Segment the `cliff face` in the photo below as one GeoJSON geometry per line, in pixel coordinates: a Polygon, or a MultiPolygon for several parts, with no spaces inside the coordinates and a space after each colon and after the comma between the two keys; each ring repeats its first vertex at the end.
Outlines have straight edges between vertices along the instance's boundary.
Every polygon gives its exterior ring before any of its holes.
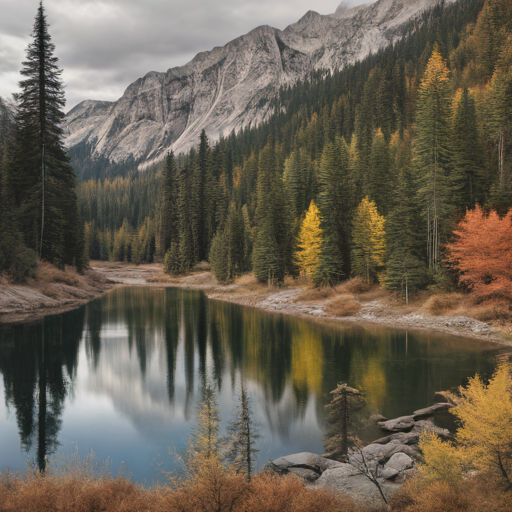
{"type": "Polygon", "coordinates": [[[138,163],[143,166],[161,159],[170,148],[177,153],[187,150],[196,143],[203,127],[211,140],[248,126],[258,124],[270,115],[269,102],[280,86],[292,84],[306,76],[310,71],[319,69],[334,70],[359,60],[385,46],[400,36],[401,26],[435,4],[438,0],[379,0],[373,4],[347,9],[342,4],[334,14],[324,16],[312,11],[282,31],[268,26],[261,26],[221,47],[199,54],[185,66],[173,68],[163,73],[151,72],[131,84],[117,102],[84,101],[68,112],[65,144],[71,149],[80,147],[80,159],[99,160],[117,165],[129,161],[138,163]]]}

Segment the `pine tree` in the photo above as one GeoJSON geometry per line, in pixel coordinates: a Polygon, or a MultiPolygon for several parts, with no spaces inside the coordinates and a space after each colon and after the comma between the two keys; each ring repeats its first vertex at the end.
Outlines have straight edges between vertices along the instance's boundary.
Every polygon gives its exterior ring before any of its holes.
{"type": "Polygon", "coordinates": [[[311,201],[309,209],[302,223],[298,239],[298,249],[295,256],[297,264],[302,274],[307,276],[314,284],[319,284],[321,280],[322,249],[323,241],[322,231],[320,225],[320,220],[319,211],[314,201],[311,201]]]}
{"type": "Polygon", "coordinates": [[[190,447],[191,451],[190,458],[195,464],[201,464],[201,462],[218,456],[219,452],[219,428],[220,418],[217,400],[215,391],[211,384],[205,384],[202,393],[201,401],[198,405],[196,412],[196,420],[192,432],[190,447]]]}
{"type": "Polygon", "coordinates": [[[386,273],[384,279],[384,284],[387,289],[401,294],[408,303],[409,296],[426,284],[426,272],[422,226],[421,207],[416,199],[416,182],[411,165],[411,157],[410,138],[408,132],[405,131],[403,140],[394,142],[394,150],[395,154],[394,165],[399,171],[398,184],[394,196],[394,206],[386,220],[386,232],[389,257],[386,263],[386,273]]]}
{"type": "Polygon", "coordinates": [[[253,268],[255,275],[259,282],[272,284],[282,282],[285,276],[289,245],[290,232],[289,227],[282,181],[277,172],[275,148],[273,141],[269,141],[261,152],[259,158],[259,170],[257,190],[257,207],[255,216],[257,231],[253,253],[253,268]]]}
{"type": "Polygon", "coordinates": [[[509,133],[512,131],[512,62],[507,63],[505,59],[502,65],[495,70],[489,88],[488,120],[487,124],[490,132],[491,138],[497,143],[498,163],[498,177],[494,192],[493,204],[503,210],[502,202],[499,198],[504,196],[505,206],[510,207],[511,203],[512,187],[511,178],[506,159],[507,141],[509,133]]]}
{"type": "Polygon", "coordinates": [[[394,189],[394,178],[391,173],[389,146],[380,128],[376,133],[373,140],[371,152],[368,186],[369,196],[376,204],[379,211],[382,215],[387,215],[392,201],[392,193],[394,189]]]}
{"type": "Polygon", "coordinates": [[[376,280],[378,269],[383,268],[386,250],[384,225],[385,221],[383,217],[378,213],[375,203],[367,198],[366,196],[357,208],[354,215],[352,235],[352,268],[353,274],[365,279],[368,284],[376,280]]]}
{"type": "Polygon", "coordinates": [[[69,159],[62,142],[63,132],[61,127],[65,116],[63,109],[65,102],[60,70],[57,64],[58,60],[54,55],[54,46],[49,35],[47,19],[41,1],[36,18],[33,33],[33,42],[29,44],[21,73],[26,78],[19,83],[21,91],[17,98],[16,129],[13,155],[9,165],[7,180],[9,192],[13,200],[20,227],[27,246],[37,251],[40,258],[60,265],[73,264],[79,268],[83,267],[83,232],[78,210],[76,174],[69,163],[69,159]]]}
{"type": "Polygon", "coordinates": [[[4,187],[5,176],[8,164],[8,153],[11,147],[14,128],[14,121],[11,110],[0,97],[0,273],[5,271],[13,282],[23,282],[30,274],[36,265],[36,254],[24,245],[21,234],[17,225],[17,220],[12,210],[12,201],[4,187]]]}
{"type": "Polygon", "coordinates": [[[453,172],[452,179],[453,187],[457,201],[457,207],[459,211],[463,211],[467,208],[472,208],[476,202],[481,202],[484,196],[483,155],[483,148],[480,142],[477,121],[475,101],[472,94],[465,88],[456,104],[452,128],[453,144],[453,172]]]}
{"type": "Polygon", "coordinates": [[[178,172],[173,152],[170,152],[166,157],[162,175],[162,180],[160,222],[159,247],[161,256],[164,256],[169,249],[173,241],[178,241],[178,213],[177,209],[178,203],[178,172]]]}
{"type": "Polygon", "coordinates": [[[254,471],[256,454],[259,450],[255,448],[255,443],[260,437],[252,416],[252,410],[250,400],[244,386],[242,385],[239,401],[237,405],[233,419],[228,427],[227,448],[227,458],[232,464],[236,470],[244,473],[250,483],[254,471]]]}
{"type": "Polygon", "coordinates": [[[449,230],[449,220],[451,212],[449,166],[452,157],[450,145],[450,93],[449,72],[443,59],[436,45],[429,61],[419,88],[417,110],[417,137],[415,143],[415,160],[419,181],[418,198],[422,205],[424,218],[427,226],[427,257],[429,269],[436,272],[439,267],[441,259],[440,248],[443,240],[449,230]]]}
{"type": "Polygon", "coordinates": [[[320,163],[318,204],[322,221],[321,226],[324,236],[324,246],[322,250],[323,257],[322,272],[326,281],[333,282],[340,278],[343,274],[348,275],[350,259],[350,231],[351,227],[350,206],[351,198],[349,160],[349,150],[343,138],[337,138],[333,144],[327,144],[324,149],[320,163]]]}
{"type": "Polygon", "coordinates": [[[346,383],[338,383],[337,388],[330,393],[333,395],[331,402],[325,406],[328,411],[326,419],[329,427],[324,444],[325,451],[329,453],[329,457],[336,459],[342,459],[348,455],[349,449],[357,446],[357,433],[361,424],[361,414],[367,405],[363,393],[357,389],[349,387],[346,383]]]}

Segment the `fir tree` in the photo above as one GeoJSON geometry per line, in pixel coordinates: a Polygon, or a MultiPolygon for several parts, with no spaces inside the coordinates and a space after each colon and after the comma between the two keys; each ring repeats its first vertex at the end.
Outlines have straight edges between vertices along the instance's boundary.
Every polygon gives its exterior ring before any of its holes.
{"type": "Polygon", "coordinates": [[[237,405],[233,419],[228,427],[227,448],[227,458],[232,464],[236,470],[245,473],[248,481],[250,481],[254,472],[256,454],[259,450],[255,448],[255,443],[260,437],[252,416],[251,403],[244,386],[242,385],[239,401],[237,405]]]}
{"type": "Polygon", "coordinates": [[[253,268],[258,281],[271,284],[283,281],[286,270],[287,244],[290,233],[288,229],[286,213],[286,203],[283,192],[282,181],[277,174],[275,148],[273,142],[269,141],[260,154],[259,161],[259,170],[257,190],[257,202],[256,217],[257,232],[253,254],[253,268]]]}
{"type": "Polygon", "coordinates": [[[450,136],[450,95],[449,72],[439,50],[435,47],[424,74],[418,93],[417,116],[417,137],[415,143],[415,162],[417,167],[419,188],[418,197],[422,205],[424,218],[427,226],[427,258],[429,269],[437,272],[441,259],[440,248],[443,240],[449,228],[449,218],[451,213],[449,167],[451,159],[450,136]]]}
{"type": "Polygon", "coordinates": [[[329,143],[325,146],[320,163],[318,204],[322,221],[321,226],[324,236],[324,246],[322,250],[324,259],[322,272],[327,281],[332,282],[348,271],[350,254],[350,195],[349,172],[349,151],[344,139],[338,137],[333,144],[329,143]]]}
{"type": "Polygon", "coordinates": [[[58,60],[54,55],[54,46],[49,35],[47,19],[41,1],[34,25],[33,38],[27,49],[27,58],[20,73],[26,78],[19,83],[21,91],[17,98],[16,129],[13,156],[10,163],[7,179],[9,189],[19,221],[20,228],[27,246],[37,251],[40,258],[58,264],[74,264],[80,269],[83,265],[83,233],[78,210],[76,177],[62,142],[63,132],[61,127],[65,116],[63,110],[65,102],[60,70],[57,64],[58,60]]]}
{"type": "Polygon", "coordinates": [[[203,389],[201,401],[198,405],[196,412],[196,421],[192,432],[190,450],[191,448],[191,458],[194,462],[199,464],[203,461],[219,456],[219,428],[220,418],[215,390],[210,384],[206,384],[203,389]]]}
{"type": "Polygon", "coordinates": [[[325,450],[331,458],[338,459],[342,459],[348,455],[349,449],[358,445],[357,434],[358,430],[361,425],[361,414],[367,405],[363,394],[359,390],[350,387],[345,383],[339,383],[336,389],[330,392],[333,396],[331,402],[325,406],[328,411],[326,419],[329,427],[324,444],[325,450]]]}
{"type": "Polygon", "coordinates": [[[352,268],[353,274],[365,279],[368,284],[375,281],[378,269],[383,268],[386,249],[384,224],[385,220],[378,212],[375,203],[365,197],[356,210],[354,215],[352,237],[352,268]]]}
{"type": "Polygon", "coordinates": [[[398,184],[394,196],[394,206],[386,221],[386,233],[389,258],[386,264],[386,273],[384,279],[384,284],[387,289],[398,292],[408,301],[409,295],[426,285],[426,272],[421,211],[421,207],[416,199],[416,181],[411,165],[411,159],[410,138],[406,132],[402,141],[395,142],[394,150],[395,154],[394,165],[399,171],[398,184]]]}
{"type": "Polygon", "coordinates": [[[452,130],[453,142],[453,172],[452,181],[457,200],[458,211],[463,211],[467,208],[472,208],[477,201],[481,202],[484,196],[483,171],[483,148],[480,142],[477,121],[475,101],[471,93],[465,88],[455,106],[452,130]]]}
{"type": "Polygon", "coordinates": [[[177,209],[178,205],[178,172],[175,160],[174,155],[171,151],[166,157],[162,175],[161,205],[160,220],[160,226],[159,243],[160,253],[163,257],[170,248],[172,242],[178,240],[178,213],[177,209]]]}

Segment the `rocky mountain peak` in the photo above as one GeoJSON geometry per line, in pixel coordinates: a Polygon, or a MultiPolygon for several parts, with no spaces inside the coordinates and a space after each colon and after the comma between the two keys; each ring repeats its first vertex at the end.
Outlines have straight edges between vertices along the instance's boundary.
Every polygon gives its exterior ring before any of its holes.
{"type": "Polygon", "coordinates": [[[374,3],[350,8],[343,2],[332,15],[322,15],[310,10],[296,23],[281,30],[265,25],[229,42],[225,46],[199,53],[188,63],[161,73],[152,71],[129,85],[122,97],[116,102],[84,101],[67,114],[65,142],[71,153],[76,150],[81,159],[115,163],[134,162],[142,168],[163,158],[170,149],[178,153],[196,144],[200,133],[204,128],[211,141],[247,126],[256,126],[271,116],[270,101],[282,85],[291,85],[304,78],[312,71],[322,69],[335,70],[359,60],[387,45],[400,37],[403,24],[416,17],[424,10],[435,5],[438,0],[379,0],[374,3]]]}

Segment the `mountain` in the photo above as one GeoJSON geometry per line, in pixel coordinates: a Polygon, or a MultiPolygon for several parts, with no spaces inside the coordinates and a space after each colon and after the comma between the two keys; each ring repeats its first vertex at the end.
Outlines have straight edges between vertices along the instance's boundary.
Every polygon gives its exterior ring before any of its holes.
{"type": "Polygon", "coordinates": [[[336,70],[361,59],[400,38],[405,24],[436,4],[439,0],[379,0],[372,4],[347,9],[342,2],[334,14],[324,16],[310,10],[296,23],[282,30],[266,26],[261,26],[221,47],[199,54],[185,66],[173,68],[164,73],[150,72],[130,85],[118,102],[88,101],[79,104],[67,114],[65,143],[80,172],[86,165],[106,168],[110,166],[137,165],[142,168],[161,159],[170,148],[177,153],[187,150],[196,143],[203,127],[211,140],[248,126],[254,126],[269,118],[272,112],[271,101],[280,87],[293,84],[315,70],[336,70]]]}

